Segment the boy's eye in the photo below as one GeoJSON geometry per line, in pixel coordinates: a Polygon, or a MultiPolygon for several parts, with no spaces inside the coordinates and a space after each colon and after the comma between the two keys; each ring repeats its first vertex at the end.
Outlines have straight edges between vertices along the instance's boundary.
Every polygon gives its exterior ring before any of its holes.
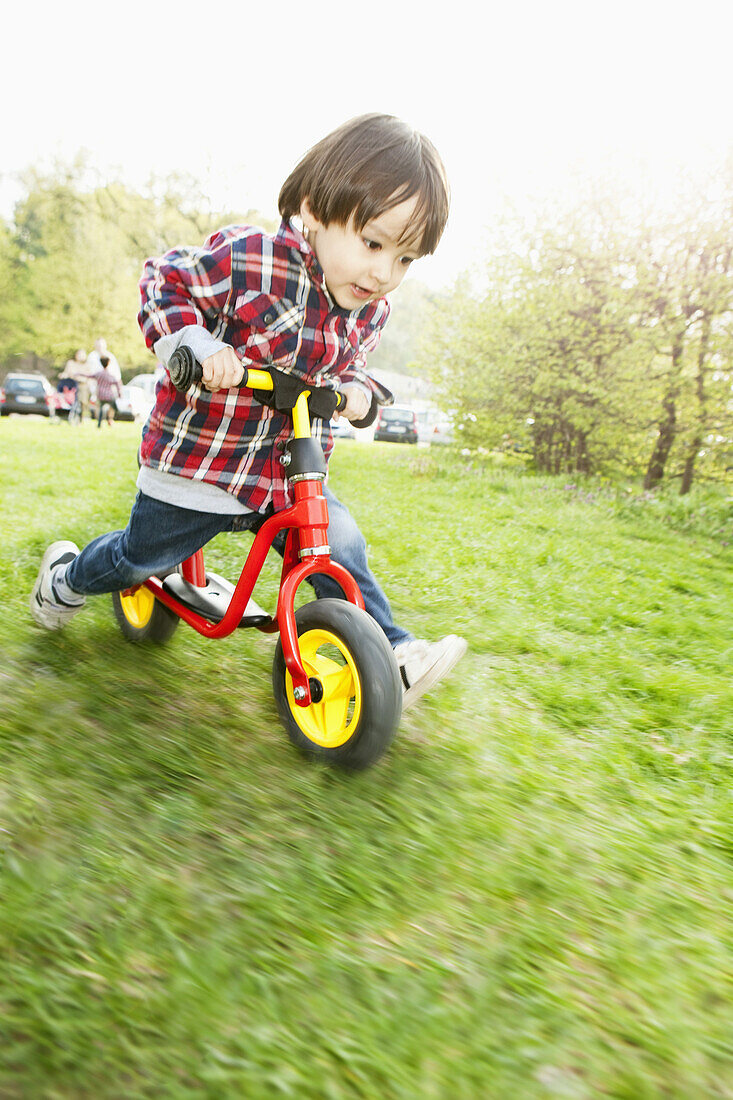
{"type": "Polygon", "coordinates": [[[363,238],[364,242],[367,248],[372,251],[378,251],[381,247],[380,243],[368,238],[363,238]]]}
{"type": "Polygon", "coordinates": [[[415,257],[403,256],[400,261],[402,265],[407,267],[414,261],[415,257]]]}

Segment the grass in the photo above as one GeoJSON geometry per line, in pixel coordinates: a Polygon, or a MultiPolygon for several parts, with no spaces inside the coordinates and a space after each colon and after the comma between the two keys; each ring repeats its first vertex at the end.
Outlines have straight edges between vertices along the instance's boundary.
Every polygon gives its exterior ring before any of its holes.
{"type": "MultiPolygon", "coordinates": [[[[730,501],[721,493],[697,493],[684,507],[614,488],[566,483],[419,449],[340,442],[333,460],[331,484],[358,516],[398,620],[428,638],[453,629],[469,638],[470,652],[451,680],[404,717],[399,738],[383,764],[365,774],[346,775],[304,763],[278,726],[269,680],[274,639],[250,632],[212,644],[183,626],[166,647],[142,650],[123,642],[104,596],[57,636],[39,631],[30,622],[26,602],[42,552],[54,537],[88,539],[126,521],[134,490],[137,429],[123,424],[106,434],[26,419],[0,423],[0,477],[5,551],[1,565],[0,772],[0,1096],[5,1100],[110,1100],[114,1098],[405,1098],[733,1098],[732,963],[733,850],[730,501]]],[[[247,536],[217,538],[206,561],[234,579],[247,536]]],[[[255,595],[270,607],[278,580],[274,565],[255,595]]]]}

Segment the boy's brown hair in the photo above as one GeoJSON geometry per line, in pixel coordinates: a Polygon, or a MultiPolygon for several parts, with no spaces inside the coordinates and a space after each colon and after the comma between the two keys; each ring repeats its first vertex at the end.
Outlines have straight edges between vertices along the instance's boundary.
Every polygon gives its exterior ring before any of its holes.
{"type": "Polygon", "coordinates": [[[279,197],[280,215],[286,219],[299,214],[303,200],[307,199],[312,215],[325,226],[334,223],[346,226],[353,217],[355,230],[359,233],[369,221],[414,196],[418,196],[414,222],[419,228],[419,254],[434,253],[447,221],[450,198],[445,169],[435,148],[428,139],[394,116],[373,113],[360,116],[345,123],[315,145],[307,152],[282,186],[279,197]]]}

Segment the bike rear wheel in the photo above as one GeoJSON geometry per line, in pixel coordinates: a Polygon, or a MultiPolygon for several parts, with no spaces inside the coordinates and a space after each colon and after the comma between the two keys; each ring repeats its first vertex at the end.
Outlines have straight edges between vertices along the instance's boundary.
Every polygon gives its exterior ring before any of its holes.
{"type": "Polygon", "coordinates": [[[157,600],[151,591],[144,586],[140,587],[128,594],[120,592],[113,593],[112,598],[114,613],[123,635],[129,640],[137,643],[144,642],[164,643],[172,636],[180,620],[175,614],[157,600]]]}

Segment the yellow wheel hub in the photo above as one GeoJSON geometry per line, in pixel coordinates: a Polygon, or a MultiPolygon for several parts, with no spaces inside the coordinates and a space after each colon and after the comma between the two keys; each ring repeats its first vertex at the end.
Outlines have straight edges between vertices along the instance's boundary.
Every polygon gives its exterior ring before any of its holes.
{"type": "Polygon", "coordinates": [[[294,699],[292,678],[286,671],[286,691],[291,713],[301,730],[313,743],[326,748],[334,748],[344,744],[356,732],[361,714],[362,692],[360,678],[351,654],[342,639],[324,629],[313,629],[300,636],[299,643],[302,662],[307,676],[318,680],[322,686],[322,698],[307,707],[298,706],[294,699]]]}
{"type": "Polygon", "coordinates": [[[150,621],[155,605],[155,598],[148,588],[141,586],[134,593],[126,595],[121,593],[120,597],[121,607],[126,618],[131,625],[138,629],[144,628],[150,621]]]}

